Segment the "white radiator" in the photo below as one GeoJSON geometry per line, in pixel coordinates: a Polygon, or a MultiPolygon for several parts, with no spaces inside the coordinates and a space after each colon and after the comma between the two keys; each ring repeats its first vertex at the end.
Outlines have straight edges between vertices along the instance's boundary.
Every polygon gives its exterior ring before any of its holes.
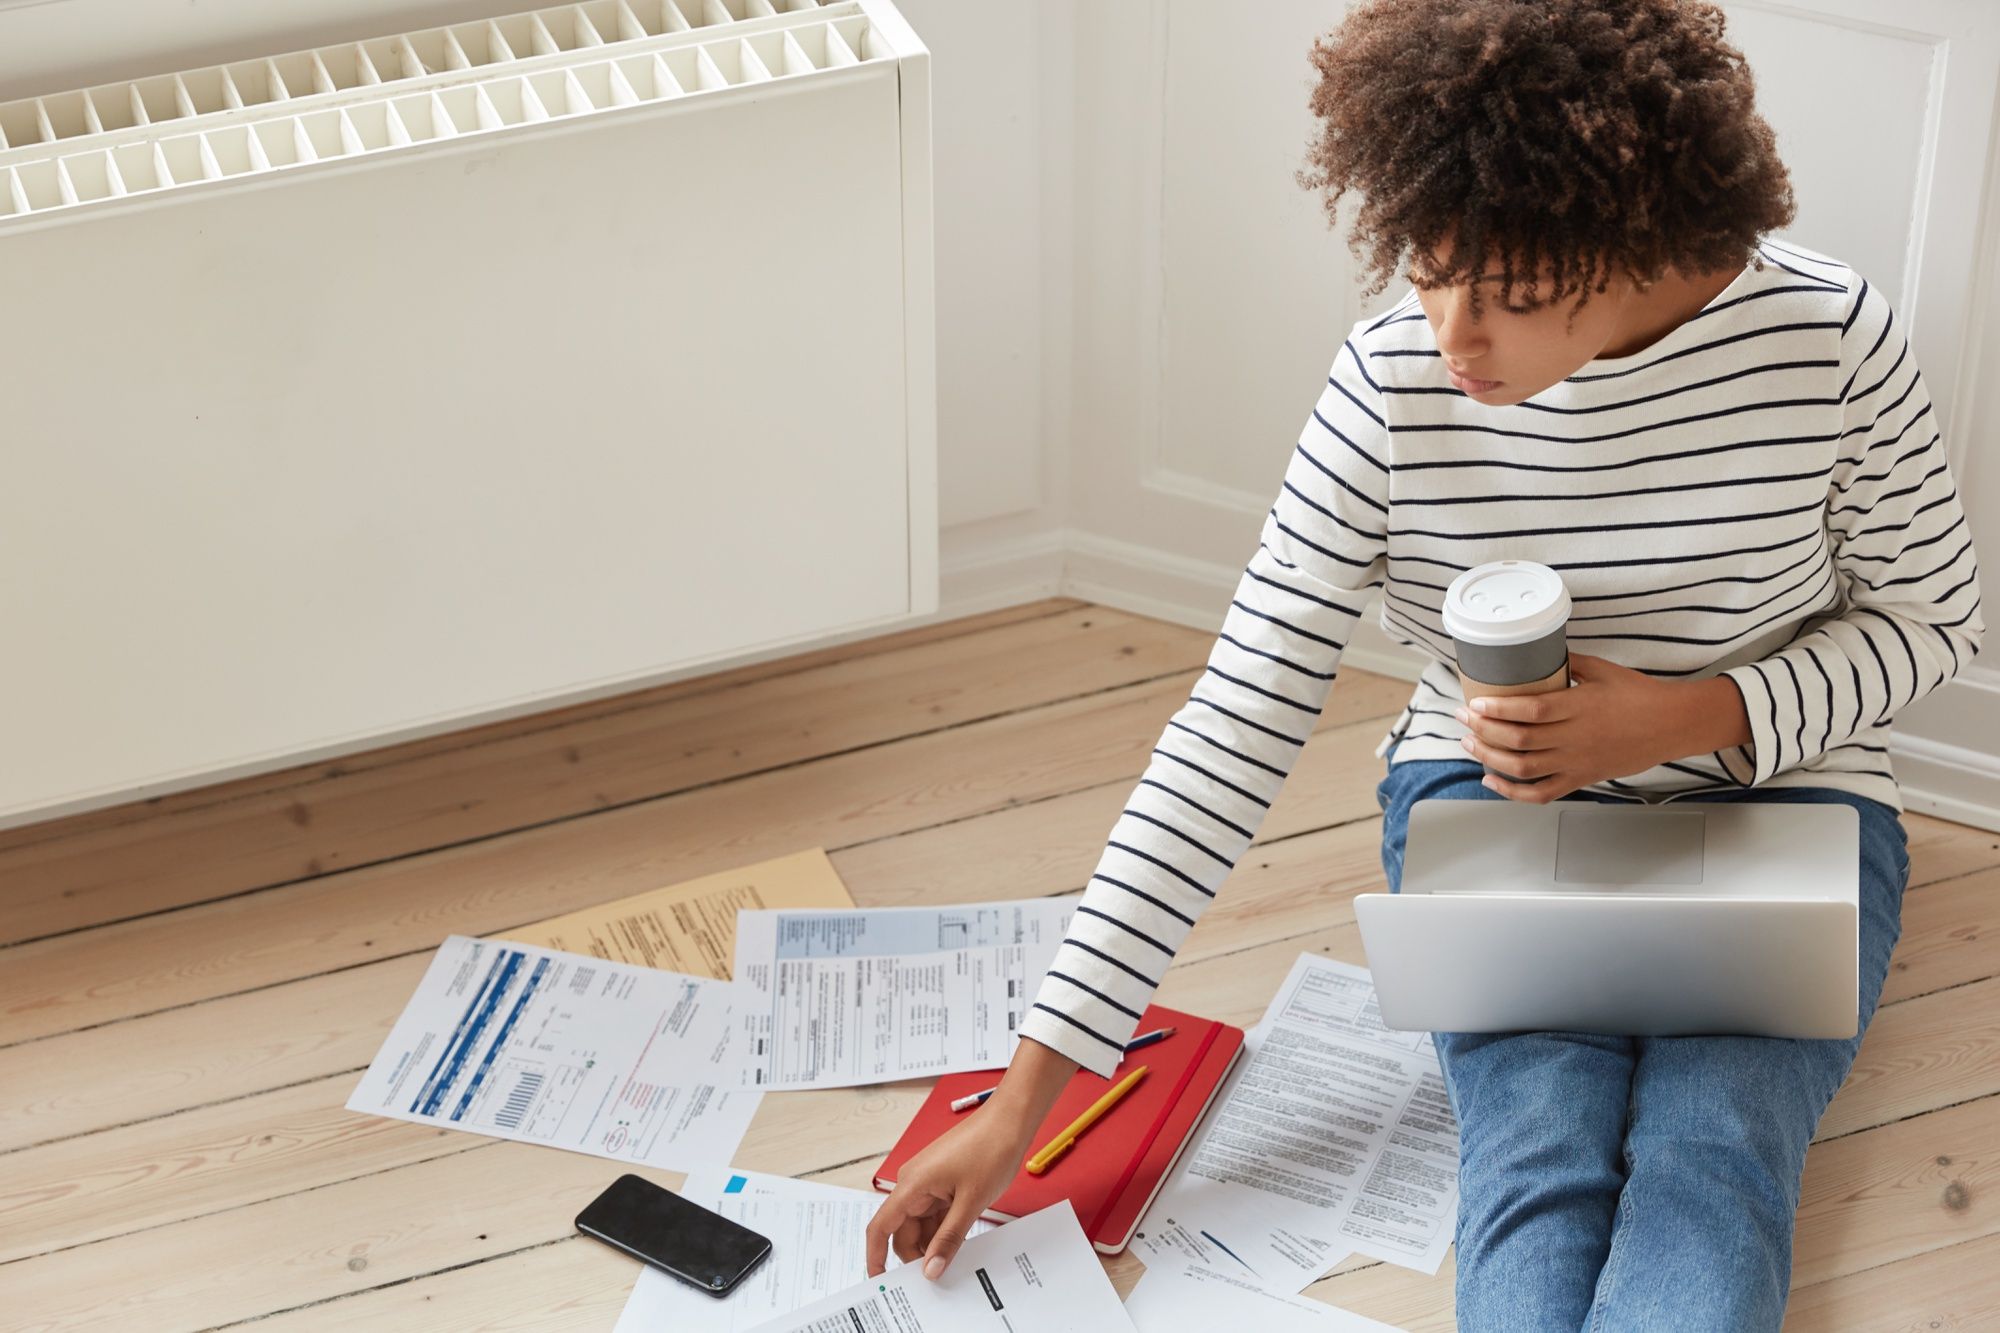
{"type": "Polygon", "coordinates": [[[724,660],[906,619],[936,609],[936,501],[928,55],[884,0],[603,0],[0,105],[0,824],[14,823],[617,691],[724,660]]]}

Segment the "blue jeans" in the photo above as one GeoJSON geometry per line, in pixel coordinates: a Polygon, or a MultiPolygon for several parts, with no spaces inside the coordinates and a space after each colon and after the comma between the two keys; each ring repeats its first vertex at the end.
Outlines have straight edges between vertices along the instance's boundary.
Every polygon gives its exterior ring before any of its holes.
{"type": "MultiPolygon", "coordinates": [[[[1457,1228],[1456,1304],[1459,1327],[1472,1332],[1587,1330],[1747,1333],[1779,1329],[1789,1289],[1793,1233],[1805,1153],[1823,1112],[1847,1075],[1861,1040],[1805,1040],[1719,1036],[1636,1038],[1557,1032],[1433,1034],[1460,1131],[1461,1202],[1457,1228]]],[[[1905,833],[1896,811],[1880,802],[1825,788],[1766,788],[1680,798],[1850,804],[1860,815],[1860,1028],[1864,1031],[1876,1007],[1900,926],[1901,900],[1909,869],[1905,833]]],[[[1467,760],[1394,763],[1376,790],[1385,817],[1381,856],[1391,891],[1399,891],[1410,807],[1419,799],[1505,799],[1481,786],[1481,765],[1467,760]]],[[[1577,793],[1563,799],[1609,801],[1613,798],[1577,793]]]]}

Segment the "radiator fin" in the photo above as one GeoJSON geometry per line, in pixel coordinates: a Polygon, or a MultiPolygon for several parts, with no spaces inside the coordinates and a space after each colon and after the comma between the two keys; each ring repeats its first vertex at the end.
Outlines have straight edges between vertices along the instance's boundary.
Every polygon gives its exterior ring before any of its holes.
{"type": "MultiPolygon", "coordinates": [[[[374,88],[529,61],[559,59],[580,52],[597,52],[688,32],[719,38],[718,28],[741,29],[744,36],[817,13],[845,17],[860,13],[853,0],[587,0],[502,17],[155,76],[0,104],[0,159],[40,148],[31,156],[49,158],[55,146],[92,136],[128,134],[163,125],[266,108],[302,99],[336,97],[374,88]]],[[[771,74],[797,72],[770,66],[767,52],[757,52],[771,74]]],[[[754,69],[727,84],[758,81],[754,69]]]]}
{"type": "Polygon", "coordinates": [[[674,40],[668,22],[677,0],[601,1],[376,42],[345,45],[124,85],[116,95],[92,90],[0,106],[0,134],[35,133],[48,155],[0,157],[0,222],[164,190],[186,188],[480,134],[816,74],[895,56],[861,12],[803,2],[812,12],[779,28],[725,35],[711,31],[773,7],[757,0],[704,0],[697,40],[674,40]],[[372,90],[372,94],[318,104],[291,94],[297,86],[332,93],[372,90]],[[561,57],[528,67],[514,58],[515,43],[561,57]],[[204,122],[208,107],[234,103],[233,112],[204,122]],[[101,106],[121,109],[115,128],[105,121],[101,106]],[[97,132],[63,133],[96,122],[97,132]]]}

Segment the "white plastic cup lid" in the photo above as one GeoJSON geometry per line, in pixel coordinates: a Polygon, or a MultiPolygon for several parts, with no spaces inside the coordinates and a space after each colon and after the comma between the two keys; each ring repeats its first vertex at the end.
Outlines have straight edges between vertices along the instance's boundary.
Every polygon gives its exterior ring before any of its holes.
{"type": "Polygon", "coordinates": [[[1533,642],[1562,627],[1570,616],[1571,599],[1561,577],[1550,567],[1529,561],[1505,560],[1481,564],[1456,577],[1447,589],[1443,609],[1444,628],[1457,641],[1484,646],[1506,646],[1533,642]]]}

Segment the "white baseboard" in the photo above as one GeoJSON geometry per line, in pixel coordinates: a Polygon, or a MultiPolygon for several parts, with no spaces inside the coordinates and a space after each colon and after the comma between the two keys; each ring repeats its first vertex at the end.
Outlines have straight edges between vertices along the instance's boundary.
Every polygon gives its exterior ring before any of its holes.
{"type": "Polygon", "coordinates": [[[933,619],[942,620],[963,617],[1062,594],[1065,533],[1055,529],[984,540],[948,540],[941,559],[939,611],[933,619]]]}
{"type": "Polygon", "coordinates": [[[1920,736],[1894,733],[1890,742],[1891,758],[1905,804],[1910,810],[1986,830],[2000,832],[2000,757],[1920,736]]]}
{"type": "Polygon", "coordinates": [[[1232,592],[1242,571],[1073,529],[1064,533],[1065,555],[1062,583],[1063,593],[1119,609],[1213,633],[1219,629],[1232,592]]]}

